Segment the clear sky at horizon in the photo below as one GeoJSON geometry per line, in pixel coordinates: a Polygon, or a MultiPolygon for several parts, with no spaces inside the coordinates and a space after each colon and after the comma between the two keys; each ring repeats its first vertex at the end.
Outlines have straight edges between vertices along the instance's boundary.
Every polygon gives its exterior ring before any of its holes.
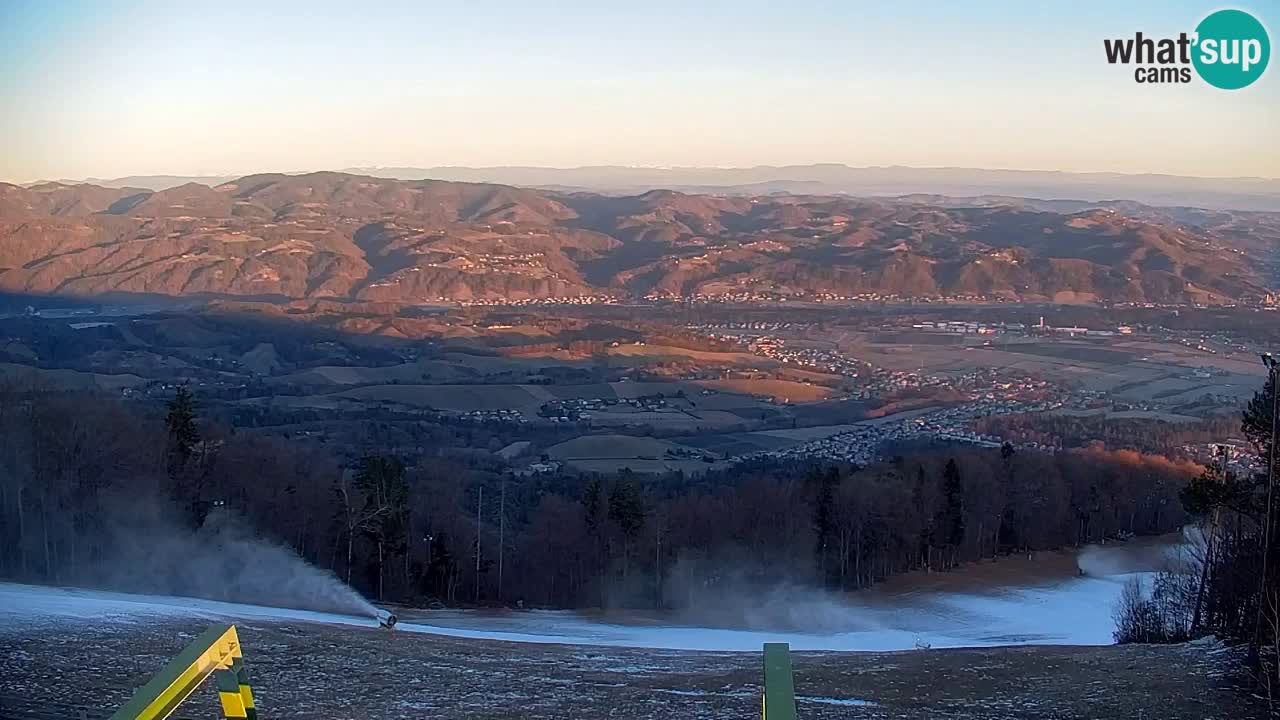
{"type": "MultiPolygon", "coordinates": [[[[1219,3],[1170,0],[1035,2],[702,2],[595,3],[242,1],[0,0],[0,181],[157,174],[208,175],[371,166],[540,165],[738,166],[833,163],[1280,177],[1280,70],[1275,59],[1261,80],[1242,91],[1221,91],[1203,84],[1139,85],[1131,67],[1107,65],[1102,39],[1188,32],[1219,3]]],[[[1257,0],[1239,5],[1264,21],[1276,45],[1280,5],[1257,0]]]]}

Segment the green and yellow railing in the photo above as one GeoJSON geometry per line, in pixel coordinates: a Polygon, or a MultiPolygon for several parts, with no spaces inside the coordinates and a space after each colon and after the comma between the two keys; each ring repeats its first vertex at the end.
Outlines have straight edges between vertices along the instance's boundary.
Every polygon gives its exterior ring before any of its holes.
{"type": "Polygon", "coordinates": [[[234,625],[219,625],[208,629],[134,694],[131,699],[111,716],[111,720],[159,720],[169,717],[210,675],[214,675],[224,718],[256,720],[257,716],[243,661],[240,642],[234,625]]]}

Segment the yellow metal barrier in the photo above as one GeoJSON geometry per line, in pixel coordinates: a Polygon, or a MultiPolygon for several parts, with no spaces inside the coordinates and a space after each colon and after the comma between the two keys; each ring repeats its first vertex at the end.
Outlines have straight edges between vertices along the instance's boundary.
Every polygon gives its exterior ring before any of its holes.
{"type": "Polygon", "coordinates": [[[111,720],[159,720],[169,717],[211,674],[215,674],[224,716],[228,718],[256,720],[256,711],[243,664],[240,642],[234,625],[220,625],[209,628],[170,662],[111,716],[111,720]]]}

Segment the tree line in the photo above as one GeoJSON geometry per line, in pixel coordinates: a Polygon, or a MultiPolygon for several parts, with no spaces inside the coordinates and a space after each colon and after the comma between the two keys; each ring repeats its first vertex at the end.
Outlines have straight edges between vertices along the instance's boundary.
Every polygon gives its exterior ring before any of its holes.
{"type": "Polygon", "coordinates": [[[1110,449],[1128,449],[1167,455],[1180,453],[1182,446],[1208,443],[1238,435],[1239,421],[1235,415],[1217,415],[1189,422],[1172,422],[1155,418],[1114,418],[1102,413],[1090,415],[1057,415],[1045,413],[1026,413],[986,417],[979,419],[975,428],[978,432],[997,436],[1016,443],[1037,443],[1045,446],[1063,448],[1082,447],[1097,444],[1110,449]]]}
{"type": "Polygon", "coordinates": [[[1280,502],[1274,487],[1280,468],[1276,445],[1277,421],[1280,417],[1280,371],[1274,371],[1242,412],[1239,429],[1253,447],[1255,463],[1248,471],[1232,471],[1224,461],[1210,465],[1181,491],[1181,500],[1199,531],[1182,566],[1158,576],[1150,588],[1129,587],[1118,614],[1118,641],[1173,642],[1209,635],[1249,645],[1247,671],[1269,700],[1280,694],[1280,567],[1280,530],[1277,526],[1280,502]]]}
{"type": "Polygon", "coordinates": [[[812,462],[758,460],[698,475],[583,474],[570,472],[520,473],[484,453],[439,453],[407,465],[393,447],[371,447],[361,457],[341,458],[322,449],[204,420],[197,399],[183,387],[162,413],[112,398],[11,388],[0,394],[0,576],[23,581],[94,584],[113,557],[107,538],[136,521],[138,507],[153,507],[193,533],[214,515],[230,516],[374,598],[411,603],[471,603],[560,607],[682,608],[700,593],[737,581],[762,586],[784,581],[851,591],[912,570],[944,571],[980,559],[1079,545],[1119,536],[1170,532],[1186,520],[1179,495],[1199,466],[1131,452],[1088,450],[1056,453],[953,447],[909,451],[868,467],[812,462]]]}

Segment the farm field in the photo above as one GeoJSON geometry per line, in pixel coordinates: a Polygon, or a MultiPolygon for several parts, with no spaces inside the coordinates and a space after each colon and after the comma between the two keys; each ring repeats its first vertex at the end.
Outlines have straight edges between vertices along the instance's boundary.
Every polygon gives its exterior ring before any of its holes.
{"type": "Polygon", "coordinates": [[[137,375],[125,373],[117,374],[94,373],[60,369],[43,369],[12,363],[0,363],[0,382],[25,383],[40,383],[78,389],[97,389],[117,392],[124,388],[143,386],[145,380],[137,375]]]}
{"type": "Polygon", "coordinates": [[[272,378],[272,382],[284,385],[294,384],[315,385],[360,385],[398,383],[428,383],[453,384],[484,380],[496,376],[527,375],[537,374],[545,368],[562,368],[588,365],[582,361],[568,361],[545,357],[517,358],[447,353],[435,358],[379,367],[355,366],[319,366],[293,373],[272,378]]]}
{"type": "MultiPolygon", "coordinates": [[[[442,411],[465,412],[476,410],[517,409],[528,415],[536,414],[539,407],[548,401],[597,400],[624,401],[647,397],[661,396],[669,399],[673,407],[659,413],[632,411],[629,406],[616,405],[593,413],[593,419],[600,424],[629,424],[654,419],[665,424],[698,425],[719,425],[740,423],[743,419],[722,410],[770,406],[759,397],[741,392],[724,392],[709,396],[700,395],[704,388],[699,384],[684,382],[614,382],[585,384],[385,384],[352,388],[320,397],[354,400],[364,402],[387,402],[442,411]],[[683,393],[688,400],[679,400],[678,393],[683,393]],[[688,413],[676,408],[697,411],[688,413]]],[[[798,388],[815,388],[804,384],[781,381],[742,381],[747,382],[778,382],[798,388]]],[[[772,388],[765,386],[758,389],[763,392],[772,388]]]]}
{"type": "Polygon", "coordinates": [[[1264,371],[1254,358],[1224,353],[1208,353],[1181,344],[1152,341],[1062,339],[995,341],[989,343],[974,336],[951,336],[963,342],[915,344],[885,343],[883,333],[836,333],[845,352],[885,368],[953,376],[980,369],[992,368],[1039,376],[1119,400],[1165,405],[1176,413],[1178,407],[1196,405],[1206,394],[1221,402],[1237,403],[1253,395],[1264,371]]]}
{"type": "Polygon", "coordinates": [[[534,413],[549,398],[545,392],[535,386],[511,385],[479,385],[380,385],[357,388],[337,393],[333,397],[354,399],[366,402],[386,402],[445,411],[465,412],[476,410],[517,409],[527,413],[534,413]]]}
{"type": "Polygon", "coordinates": [[[751,353],[739,352],[720,352],[696,350],[672,346],[648,344],[624,344],[606,349],[605,354],[614,358],[645,358],[649,359],[672,358],[686,358],[711,363],[730,365],[749,365],[759,367],[772,367],[780,364],[775,361],[769,361],[751,353]]]}
{"type": "Polygon", "coordinates": [[[646,411],[642,410],[630,411],[596,411],[591,414],[591,423],[595,426],[646,426],[658,429],[686,431],[696,431],[700,429],[741,427],[749,423],[741,416],[731,412],[711,410],[685,411],[674,409],[668,409],[659,411],[646,411]]]}
{"type": "Polygon", "coordinates": [[[770,379],[727,379],[719,380],[699,381],[699,385],[714,390],[768,397],[777,402],[788,403],[800,403],[813,402],[826,399],[835,393],[832,389],[824,386],[784,380],[770,379]]]}
{"type": "Polygon", "coordinates": [[[936,408],[927,407],[889,414],[881,417],[865,419],[850,423],[781,429],[701,434],[677,439],[681,444],[728,456],[743,455],[759,452],[781,450],[813,441],[828,438],[867,425],[873,426],[910,419],[929,412],[936,408]]]}
{"type": "Polygon", "coordinates": [[[670,441],[655,438],[614,434],[584,435],[555,445],[546,450],[546,454],[552,459],[586,472],[613,472],[624,468],[643,473],[656,473],[677,470],[689,472],[706,470],[714,464],[698,458],[689,446],[670,441]]]}
{"type": "Polygon", "coordinates": [[[582,436],[550,447],[546,452],[552,459],[563,460],[598,458],[639,458],[644,457],[661,458],[669,451],[679,447],[674,443],[654,438],[612,434],[582,436]]]}

